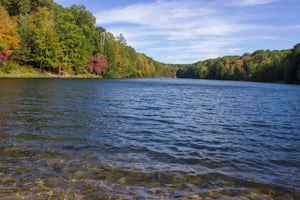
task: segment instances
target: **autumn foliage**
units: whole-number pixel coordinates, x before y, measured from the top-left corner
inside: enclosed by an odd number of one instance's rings
[[[3,63],[6,63],[8,55],[11,54],[14,50],[18,48],[19,42],[20,40],[18,36],[15,22],[12,20],[8,14],[8,13],[4,7],[0,4],[0,54],[1,52],[0,58]]]
[[[137,53],[133,48],[127,45],[125,37],[121,34],[117,37],[100,26],[96,26],[96,18],[84,6],[76,5],[66,8],[59,5],[52,0],[0,0],[0,43],[1,63],[8,63],[7,58],[11,63],[16,63],[21,66],[24,65],[39,69],[40,72],[47,71],[60,74],[68,73],[77,75],[81,74],[92,73],[108,78],[158,77],[167,77],[175,73],[176,69],[175,67],[158,62],[142,54]],[[0,71],[5,68],[0,67]]]
[[[103,70],[107,68],[108,66],[107,60],[104,58],[90,58],[89,64],[88,65],[88,69],[90,73],[100,74]]]
[[[0,52],[0,64],[5,64],[3,65],[7,64],[8,56],[8,54],[7,50],[4,50]]]
[[[241,56],[225,56],[220,58],[204,60],[193,64],[179,66],[176,76],[179,78],[191,78],[210,79],[233,80],[268,82],[300,83],[300,43],[295,45],[293,49],[283,50],[258,50],[252,53],[246,53]]]

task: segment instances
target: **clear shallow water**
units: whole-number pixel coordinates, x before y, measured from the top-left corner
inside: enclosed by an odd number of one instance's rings
[[[127,199],[300,199],[300,86],[275,84],[220,81],[172,79],[96,80],[48,79],[0,79],[0,199]]]

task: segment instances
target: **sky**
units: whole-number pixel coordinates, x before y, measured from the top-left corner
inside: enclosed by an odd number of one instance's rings
[[[127,41],[128,45],[133,47],[137,52],[146,54],[154,59],[165,63],[176,64],[194,63],[198,61],[230,55],[241,55],[263,49],[277,50],[294,48],[292,47],[300,42],[300,0],[138,0],[53,0],[57,3],[65,7],[71,6],[72,4],[83,5],[96,17],[98,26],[104,27],[107,31],[112,33],[116,36],[123,34]]]

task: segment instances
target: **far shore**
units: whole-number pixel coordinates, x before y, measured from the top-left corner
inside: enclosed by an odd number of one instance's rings
[[[3,78],[13,78],[11,79],[18,78],[25,78],[23,79],[29,78],[27,79],[41,78],[52,79],[50,78],[57,79],[104,79],[101,75],[91,74],[90,73],[84,74],[71,74],[63,72],[60,75],[56,73],[48,72],[50,71],[39,72],[39,70],[33,69],[33,70],[29,72],[25,72],[25,73],[21,70],[14,71],[7,73],[5,73],[0,70],[0,79]],[[278,81],[274,82],[261,82],[264,83],[268,83],[287,84],[283,81]],[[300,82],[298,82],[294,81],[294,82],[288,84],[292,84],[300,85]],[[226,80],[229,81],[236,81],[234,80]],[[216,79],[210,79],[213,80],[218,80]],[[252,82],[254,81],[250,81],[248,82]]]

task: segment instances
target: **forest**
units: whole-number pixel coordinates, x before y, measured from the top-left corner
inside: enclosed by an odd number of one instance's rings
[[[76,5],[65,8],[50,0],[0,0],[0,74],[19,73],[42,73],[46,72],[60,76],[67,75],[80,75],[104,78],[134,78],[157,77],[170,77],[204,79],[234,80],[268,82],[300,83],[300,44],[296,44],[292,49],[284,50],[258,50],[252,53],[246,53],[241,56],[225,56],[220,58],[210,59],[191,64],[168,65],[157,61],[143,54],[137,52],[132,47],[128,46],[125,38],[122,34],[115,36],[104,28],[96,24],[96,19],[84,6]]]
[[[176,75],[179,78],[211,79],[224,80],[256,81],[259,82],[271,82],[294,83],[300,83],[300,44],[296,44],[293,49],[285,50],[258,50],[251,54],[247,53],[241,56],[226,56],[219,58],[202,61],[192,64],[184,65],[180,65]]]
[[[176,73],[176,67],[175,67],[158,62],[143,54],[138,53],[131,47],[127,45],[125,37],[121,34],[119,36],[115,36],[100,26],[96,26],[96,18],[83,6],[75,5],[65,8],[50,0],[0,0],[0,72],[5,73],[10,73],[18,69],[22,69],[21,73],[37,71],[41,73],[47,72],[60,75],[70,74],[73,75],[93,75],[97,77],[112,78],[162,77],[174,77]]]

